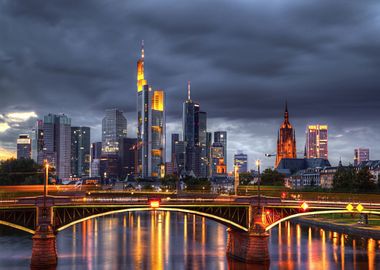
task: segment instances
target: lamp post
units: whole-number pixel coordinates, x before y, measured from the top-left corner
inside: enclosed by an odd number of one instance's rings
[[[47,160],[46,159],[44,163],[45,165],[45,173],[44,190],[44,208],[46,208],[46,198],[48,194],[47,186],[48,184],[48,176],[49,168],[49,164]]]
[[[260,203],[261,197],[260,182],[261,182],[260,171],[260,169],[261,161],[259,160],[256,161],[256,162],[258,173],[258,212],[260,215],[261,211],[261,201]]]

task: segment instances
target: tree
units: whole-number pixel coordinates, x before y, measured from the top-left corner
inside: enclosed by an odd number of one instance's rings
[[[254,178],[252,174],[253,173],[246,172],[244,173],[239,173],[239,177],[240,185],[249,185],[250,183]]]
[[[368,167],[364,167],[359,170],[356,175],[353,182],[353,187],[355,191],[371,191],[375,190],[376,186],[371,173],[370,172]]]
[[[165,175],[165,177],[161,179],[161,186],[165,188],[166,189],[176,189],[177,183],[179,180],[177,176],[175,175]]]
[[[275,170],[268,168],[263,171],[261,175],[261,184],[264,185],[272,185],[279,186],[284,185],[284,175]]]
[[[345,167],[339,166],[334,176],[333,181],[333,189],[337,191],[351,191],[353,187],[353,183],[354,183],[356,177],[356,173],[354,167],[352,166]]]
[[[9,159],[4,161],[0,162],[0,185],[17,185],[28,184],[26,185],[35,184],[43,184],[44,175],[42,166],[38,165],[34,160],[30,159]]]
[[[209,191],[211,188],[211,183],[208,179],[204,178],[199,178],[187,177],[183,180],[186,186],[186,190],[192,190]]]

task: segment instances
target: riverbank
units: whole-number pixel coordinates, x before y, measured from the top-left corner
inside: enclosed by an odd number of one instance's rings
[[[355,223],[350,224],[344,223],[335,222],[331,219],[321,218],[305,217],[303,218],[297,218],[290,221],[297,224],[298,224],[311,226],[333,231],[340,233],[342,233],[360,237],[371,238],[378,240],[380,240],[380,226],[367,225]]]

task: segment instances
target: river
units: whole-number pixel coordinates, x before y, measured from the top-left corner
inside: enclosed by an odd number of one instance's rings
[[[286,222],[279,227],[272,229],[270,233],[269,244],[271,261],[269,266],[248,265],[227,259],[225,252],[227,235],[225,226],[204,218],[172,212],[136,212],[103,217],[86,221],[60,232],[57,237],[57,245],[59,256],[58,270],[65,269],[75,270],[90,269],[156,269],[170,269],[174,270],[189,269],[289,269],[380,269],[380,241],[371,239],[359,238],[307,226],[303,226]],[[30,235],[1,226],[0,231],[0,269],[28,269],[30,261],[32,242]]]

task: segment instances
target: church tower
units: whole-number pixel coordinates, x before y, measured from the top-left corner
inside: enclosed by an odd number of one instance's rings
[[[296,158],[296,144],[295,131],[289,121],[289,115],[288,111],[287,102],[285,106],[284,121],[281,126],[278,134],[277,145],[277,153],[275,167],[277,168],[282,158]]]

